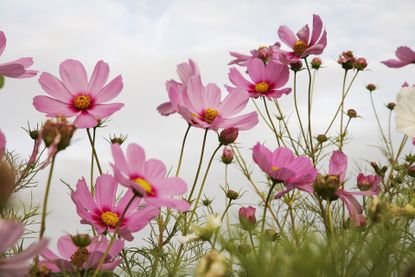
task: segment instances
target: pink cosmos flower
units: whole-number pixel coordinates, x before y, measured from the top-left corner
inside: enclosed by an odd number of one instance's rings
[[[275,57],[273,48],[274,49],[276,47],[280,47],[280,43],[276,43],[276,44],[268,46],[261,46],[257,49],[254,49],[250,51],[250,55],[241,54],[236,52],[230,52],[231,57],[232,56],[236,58],[227,64],[229,65],[236,64],[242,66],[246,66],[247,62],[253,59],[260,59],[265,63],[273,59],[277,58],[279,57]]]
[[[41,240],[33,244],[25,250],[10,257],[0,256],[0,276],[5,277],[21,277],[25,276],[29,271],[31,267],[29,263],[32,259],[34,257],[40,254],[46,247],[48,243],[48,239],[41,239]],[[24,225],[18,222],[11,220],[0,220],[0,253],[4,253],[7,249],[13,247],[17,242],[24,232]]]
[[[122,79],[120,75],[106,85],[109,73],[109,67],[107,63],[100,61],[96,64],[95,68],[89,81],[85,68],[79,61],[69,59],[62,62],[59,69],[61,80],[54,76],[45,72],[40,75],[39,82],[41,86],[49,96],[36,96],[33,100],[33,105],[38,111],[46,113],[47,116],[52,117],[62,116],[67,117],[75,117],[74,125],[79,128],[91,128],[96,126],[99,120],[107,118],[124,106],[122,103],[116,103],[104,104],[117,96],[121,91],[123,87]]]
[[[176,199],[172,197],[184,194],[187,190],[187,185],[180,177],[166,177],[166,168],[162,161],[155,159],[146,160],[144,149],[137,144],[129,144],[126,155],[123,154],[121,147],[117,144],[112,144],[112,153],[115,164],[111,164],[114,170],[114,175],[116,180],[123,185],[132,189],[136,193],[141,194],[149,206],[159,207],[166,206],[181,211],[187,211],[189,208],[189,204],[186,200]]]
[[[295,188],[312,194],[313,190],[312,184],[317,176],[317,171],[308,157],[295,157],[290,149],[283,147],[277,147],[272,153],[268,148],[258,143],[253,147],[253,161],[275,182],[281,182],[285,185],[285,190],[276,194],[274,198],[279,198]]]
[[[81,223],[93,225],[99,234],[104,234],[106,231],[111,232],[115,232],[117,224],[120,224],[119,229],[119,234],[124,238],[129,241],[133,240],[132,233],[139,231],[143,228],[154,218],[160,213],[158,207],[146,207],[138,209],[141,198],[136,197],[126,211],[121,224],[119,222],[124,211],[127,207],[128,202],[134,197],[134,193],[129,189],[116,205],[115,201],[117,193],[118,185],[113,177],[107,174],[103,174],[97,178],[95,195],[92,196],[84,179],[79,180],[75,191],[71,195],[72,199],[76,206],[78,215],[82,218]]]
[[[251,81],[246,80],[240,72],[235,68],[231,68],[228,75],[231,82],[238,88],[248,91],[250,97],[257,98],[261,96],[267,97],[268,99],[279,98],[284,94],[288,94],[291,92],[291,88],[280,88],[288,82],[289,76],[289,71],[288,66],[272,61],[265,65],[260,59],[252,59],[247,62],[247,70],[250,77]],[[232,91],[232,88],[228,87],[228,90]]]
[[[258,116],[256,112],[252,112],[244,115],[234,116],[246,107],[249,97],[248,93],[243,89],[236,89],[225,97],[221,102],[221,92],[219,88],[216,84],[211,83],[206,86],[203,86],[200,75],[190,77],[187,84],[187,89],[182,93],[175,89],[170,89],[169,96],[174,109],[178,111],[188,123],[198,128],[211,129],[215,131],[222,128],[224,129],[232,127],[242,130],[248,130],[255,126],[258,122]]]
[[[415,51],[414,51],[410,48],[406,46],[401,46],[400,48],[399,46],[395,52],[396,56],[399,59],[391,59],[383,61],[381,62],[384,64],[389,67],[394,68],[399,68],[415,62]]]
[[[192,60],[190,58],[188,63],[182,63],[178,65],[176,71],[182,83],[172,80],[166,82],[166,89],[169,93],[170,87],[182,93],[185,89],[186,91],[187,81],[193,76],[200,75],[198,65]],[[176,112],[177,112],[172,105],[170,101],[168,101],[162,104],[157,107],[157,109],[161,115],[167,116]]]
[[[27,78],[34,77],[37,73],[37,71],[33,70],[27,70],[27,68],[31,66],[33,63],[33,58],[29,57],[24,57],[13,61],[1,64],[0,65],[0,76],[4,76],[12,78]],[[0,55],[2,54],[6,46],[6,38],[4,32],[0,31]]]
[[[0,160],[3,156],[5,151],[6,141],[5,134],[4,136],[3,131],[2,133],[0,129]]]
[[[376,175],[367,175],[367,176],[362,173],[359,173],[357,177],[357,187],[362,191],[369,191],[369,190],[377,194],[380,190],[379,185],[382,180],[382,178],[380,176]]]
[[[91,269],[95,269],[98,265],[109,243],[108,239],[103,236],[97,236],[92,238],[90,244],[86,247],[77,247],[72,240],[70,235],[65,235],[60,237],[57,244],[58,251],[61,257],[58,256],[49,249],[45,249],[40,255],[45,260],[41,260],[39,264],[39,268],[45,267],[54,273],[59,272],[70,272],[87,270]],[[104,271],[113,271],[122,261],[122,259],[115,259],[124,247],[124,242],[120,239],[116,239],[113,244],[104,263],[101,268]]]
[[[297,61],[310,55],[321,55],[327,44],[327,34],[325,30],[323,32],[323,24],[320,17],[317,15],[313,15],[313,23],[311,37],[310,36],[310,30],[308,25],[306,25],[299,30],[296,35],[285,25],[280,26],[278,30],[278,35],[282,42],[288,46],[293,50],[291,51],[284,51],[280,49],[275,50],[280,54],[280,60],[286,64],[293,63]]]

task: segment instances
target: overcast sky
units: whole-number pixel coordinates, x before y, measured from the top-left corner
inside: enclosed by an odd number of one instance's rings
[[[325,67],[318,73],[315,89],[314,133],[322,132],[327,125],[340,95],[343,72],[335,61],[342,50],[353,50],[357,56],[365,56],[369,63],[369,70],[361,74],[354,86],[346,103],[346,108],[355,108],[362,117],[351,124],[351,132],[355,139],[345,149],[351,160],[366,168],[365,160],[379,160],[375,145],[380,141],[365,85],[372,82],[378,86],[375,100],[382,118],[386,120],[387,110],[382,106],[393,100],[403,82],[415,83],[413,65],[397,70],[387,68],[378,61],[394,57],[396,46],[407,45],[414,48],[415,2],[410,0],[392,1],[385,0],[347,1],[286,1],[115,1],[107,0],[85,1],[21,1],[0,1],[0,29],[6,33],[7,47],[0,60],[4,62],[24,56],[33,56],[35,60],[34,69],[57,74],[59,63],[67,58],[80,59],[90,74],[97,61],[102,59],[109,63],[112,77],[122,74],[124,82],[124,90],[116,100],[125,103],[125,107],[114,115],[107,128],[99,131],[98,149],[105,169],[111,160],[108,143],[103,139],[110,134],[128,134],[128,142],[137,142],[145,148],[148,156],[162,159],[169,168],[177,162],[180,142],[187,124],[177,115],[166,118],[159,115],[156,110],[157,105],[168,99],[163,86],[166,80],[176,78],[176,65],[190,58],[198,62],[204,82],[214,82],[223,88],[223,84],[229,83],[227,76],[230,50],[245,53],[257,46],[276,42],[278,26],[284,24],[296,31],[306,23],[311,25],[313,12],[321,16],[328,34],[328,45],[322,57]],[[46,233],[55,237],[68,232],[87,230],[85,226],[79,225],[75,210],[59,177],[74,185],[81,176],[88,176],[89,150],[85,131],[78,129],[72,146],[58,156],[55,180],[53,184],[49,220],[54,223]],[[32,97],[43,93],[36,78],[22,80],[7,79],[5,87],[0,91],[1,128],[7,137],[9,150],[14,149],[25,158],[31,152],[31,143],[21,128],[28,122],[34,125],[43,121],[45,117],[32,107]],[[184,178],[190,183],[194,173],[203,131],[195,129],[191,132],[185,158]],[[243,147],[250,148],[258,141],[266,143],[271,149],[276,146],[272,135],[260,123],[253,131],[240,134]],[[223,181],[223,168],[218,162],[209,180],[207,193],[222,202],[218,187]],[[231,171],[233,188],[246,190],[253,195],[247,183],[240,176],[235,167]],[[283,109],[289,114],[293,114],[292,95],[283,100]],[[216,145],[216,137],[212,132],[209,137],[208,157]],[[44,194],[43,174],[36,195]],[[305,95],[306,84],[301,82],[299,95]],[[299,78],[306,81],[306,72],[301,72]],[[253,203],[246,196],[240,203]],[[255,109],[250,105],[247,110]]]

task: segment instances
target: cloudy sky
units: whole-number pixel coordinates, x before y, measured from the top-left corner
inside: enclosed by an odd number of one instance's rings
[[[180,141],[187,126],[179,116],[161,117],[155,108],[168,98],[164,88],[165,81],[176,77],[175,66],[191,57],[199,64],[204,82],[214,82],[223,87],[227,82],[229,51],[247,52],[251,49],[276,42],[278,26],[284,24],[296,31],[306,23],[311,24],[313,13],[320,15],[328,33],[328,45],[322,57],[325,67],[318,74],[315,88],[314,133],[322,132],[327,125],[340,97],[342,72],[335,61],[342,50],[353,50],[356,55],[366,57],[369,62],[369,70],[361,74],[354,86],[346,103],[346,108],[355,108],[362,117],[351,124],[351,132],[355,139],[345,149],[354,162],[365,168],[364,160],[376,160],[380,158],[375,147],[379,139],[365,84],[374,83],[378,86],[375,101],[382,118],[386,119],[387,111],[383,105],[393,100],[403,81],[414,83],[414,65],[398,70],[388,69],[378,62],[393,57],[396,46],[405,45],[415,48],[414,25],[415,2],[410,0],[389,1],[385,0],[343,1],[215,1],[122,1],[108,0],[84,1],[80,0],[66,1],[8,1],[0,0],[0,28],[7,35],[7,47],[0,60],[4,62],[23,56],[33,56],[35,60],[33,68],[57,75],[59,63],[68,58],[79,59],[90,73],[97,61],[102,59],[109,63],[112,77],[121,74],[124,80],[124,90],[117,100],[125,103],[125,107],[113,117],[107,128],[99,131],[98,148],[104,167],[108,170],[111,159],[108,143],[103,139],[110,134],[128,134],[128,141],[138,143],[144,147],[149,157],[156,157],[164,161],[168,167],[176,165]],[[78,129],[72,146],[58,156],[55,179],[53,185],[49,220],[54,223],[46,233],[53,236],[87,229],[78,224],[74,208],[59,177],[73,185],[80,176],[88,176],[89,157],[86,133]],[[42,92],[36,78],[22,80],[6,80],[6,85],[0,92],[1,129],[6,134],[9,148],[25,157],[31,152],[31,144],[21,127],[42,122],[45,118],[32,107],[32,98]],[[184,178],[191,183],[203,131],[194,129],[190,135],[185,158]],[[264,128],[264,124],[260,124],[249,133],[241,134],[241,144],[248,149],[258,141],[264,142],[271,148],[276,146],[272,135]],[[223,168],[218,162],[213,169],[206,194],[223,202],[218,184],[223,184]],[[231,187],[237,190],[242,189],[252,193],[246,182],[239,175],[237,169],[233,167]],[[305,95],[307,72],[300,72],[299,96]],[[282,100],[284,111],[293,115],[292,96]],[[216,136],[212,133],[209,137],[207,157],[216,145]],[[40,185],[35,194],[38,198],[44,189],[44,173],[40,177]],[[240,203],[251,202],[246,196]],[[401,137],[397,133],[396,142]]]

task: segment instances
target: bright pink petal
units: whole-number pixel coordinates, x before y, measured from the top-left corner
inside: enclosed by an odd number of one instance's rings
[[[74,203],[82,209],[85,210],[94,211],[97,207],[95,203],[87,186],[87,184],[84,178],[83,178],[79,180],[76,186],[76,190],[72,193],[72,199]]]
[[[90,109],[88,109],[88,113],[92,115],[97,119],[104,119],[110,116],[122,108],[125,105],[122,103],[112,103],[108,104],[96,104]]]
[[[39,82],[43,90],[53,97],[64,102],[68,103],[72,100],[73,96],[66,88],[62,82],[59,79],[52,75],[48,73],[45,72],[40,75]]]
[[[118,96],[121,91],[123,88],[123,84],[122,77],[119,75],[98,92],[95,95],[95,97],[96,103],[101,104],[99,103],[104,103],[111,100],[117,96]]]
[[[6,39],[5,35],[3,31],[0,31],[0,54],[1,56],[6,46]]]
[[[155,207],[149,206],[131,214],[131,217],[128,223],[128,227],[132,232],[136,232],[142,229],[153,219],[158,215],[159,215],[159,208]]]
[[[157,107],[158,112],[162,115],[167,116],[172,114],[176,112],[173,108],[171,102],[167,102],[163,103]]]
[[[95,197],[98,205],[101,209],[102,210],[108,209],[112,209],[114,207],[116,196],[117,186],[118,188],[117,184],[112,176],[107,174],[103,174],[97,178],[96,183]]]
[[[293,90],[290,88],[283,88],[285,89],[277,90],[272,90],[269,94],[265,95],[267,98],[272,100],[274,98],[279,98],[283,95],[286,94],[286,95],[290,93]]]
[[[40,112],[46,113],[48,117],[49,116],[60,116],[71,117],[77,115],[79,112],[72,110],[68,103],[65,103],[50,97],[41,95],[43,96],[35,96],[33,99],[33,106]]]
[[[133,197],[135,198],[134,199],[130,205],[130,207],[128,210],[128,211],[132,210],[136,210],[137,206],[140,204],[141,200],[142,199],[138,197],[134,197],[134,192],[130,189],[124,194],[119,203],[117,205],[115,209],[116,212],[123,213],[123,212]]]
[[[98,61],[95,67],[88,84],[87,90],[93,94],[94,94],[101,90],[107,81],[109,74],[109,68],[108,64],[101,60],[102,61]]]
[[[287,26],[283,25],[281,26],[280,26],[278,30],[278,34],[282,42],[284,43],[292,48],[293,48],[297,40],[296,36],[295,35]]]
[[[341,182],[344,182],[347,169],[347,165],[348,161],[347,156],[340,151],[333,151],[332,155],[330,159],[329,168],[329,174],[332,175],[338,175],[340,179]]]
[[[258,143],[253,147],[252,152],[252,157],[254,161],[264,172],[268,174],[271,172],[272,166],[272,153],[269,149],[262,145]]]
[[[65,85],[72,94],[83,93],[87,92],[88,83],[87,74],[85,69],[83,65],[77,60],[67,59],[60,64],[59,70],[61,78]]]
[[[126,159],[119,144],[113,144],[111,145],[112,155],[115,162],[115,166],[119,168],[122,172],[128,175],[132,174],[131,173]]]
[[[236,88],[233,92],[228,94],[225,98],[220,104],[218,109],[219,113],[222,117],[228,117],[238,113],[243,110],[246,106],[249,99],[249,95],[246,90],[241,88]]]
[[[398,60],[390,59],[388,60],[380,62],[382,63],[389,67],[394,68],[399,68],[407,65],[411,63],[410,62]]]
[[[127,160],[130,167],[130,171],[131,173],[142,174],[144,170],[145,166],[145,152],[143,148],[137,144],[132,143],[131,145],[130,143],[127,149]],[[142,176],[136,176],[139,177],[144,177]]]
[[[25,70],[23,65],[19,64],[0,64],[0,75],[6,76],[7,77],[16,78],[20,76],[25,73]]]
[[[4,154],[6,146],[6,138],[2,131],[0,129],[0,159],[2,159],[2,157]],[[0,252],[2,252],[1,249]]]
[[[98,123],[97,119],[92,115],[85,111],[83,111],[77,116],[74,122],[74,125],[78,128],[91,128],[95,127]]]
[[[265,79],[273,84],[275,88],[278,88],[283,86],[288,82],[289,78],[289,71],[288,66],[271,61],[267,64],[267,65],[265,69]]]
[[[410,48],[405,46],[401,46],[400,48],[399,46],[395,52],[395,53],[398,58],[403,61],[407,61],[411,63],[414,62],[415,62],[415,52]]]
[[[247,62],[247,67],[248,73],[253,82],[256,83],[264,81],[265,65],[262,60],[258,59],[253,59]]]
[[[309,45],[313,45],[316,43],[320,36],[322,30],[323,24],[321,18],[317,15],[314,14],[313,17],[312,33],[311,38]]]
[[[245,79],[241,73],[235,68],[231,68],[229,73],[228,76],[230,81],[236,86],[244,89],[248,89],[251,85],[251,83]]]

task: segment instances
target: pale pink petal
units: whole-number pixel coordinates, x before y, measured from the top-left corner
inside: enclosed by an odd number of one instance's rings
[[[258,114],[256,112],[252,112],[250,113],[230,118],[221,119],[214,122],[214,125],[210,125],[213,130],[216,130],[220,128],[226,129],[227,128],[234,127],[239,129],[240,130],[248,130],[254,127],[259,122],[258,118]]]
[[[7,77],[16,78],[25,73],[25,70],[23,65],[19,64],[0,64],[0,75],[6,76]]]
[[[88,84],[87,74],[85,69],[83,65],[77,60],[67,59],[60,64],[59,70],[61,78],[67,89],[73,94],[82,93],[86,93]]]
[[[317,15],[314,14],[313,17],[312,34],[311,39],[309,45],[313,45],[316,43],[320,36],[322,30],[323,24],[321,18]]]
[[[184,194],[187,190],[187,186],[186,184],[181,178],[177,177],[167,177],[158,183],[157,190],[160,194],[165,195],[180,195]]]
[[[175,209],[179,211],[186,211],[188,210],[190,206],[188,202],[184,200],[175,199],[169,198],[155,198],[147,197],[146,200],[147,203],[152,206],[159,207],[163,206]]]
[[[99,207],[103,210],[110,209],[111,211],[114,206],[116,197],[117,186],[118,188],[117,184],[112,176],[107,174],[103,174],[97,178],[96,183],[95,198]]]
[[[310,36],[310,30],[308,24],[307,24],[301,28],[297,33],[297,36],[299,40],[303,41],[308,44]]]
[[[120,145],[118,144],[113,144],[111,145],[112,155],[115,162],[115,166],[119,168],[122,172],[128,175],[132,174],[131,173],[128,166],[127,161],[123,153]]]
[[[246,106],[249,99],[249,95],[247,91],[245,89],[241,88],[237,88],[232,91],[232,92],[228,94],[225,98],[220,104],[218,109],[219,113],[222,117],[228,117],[236,114],[242,111]]]
[[[247,62],[247,66],[248,74],[255,84],[256,83],[260,82],[265,81],[264,79],[265,67],[266,67],[262,60],[258,59],[253,59]]]
[[[189,58],[189,63],[182,63],[177,66],[177,73],[182,83],[186,85],[186,84],[190,77],[194,76],[195,75],[199,75],[199,71],[198,67],[194,61],[190,59]]]
[[[206,86],[205,91],[205,106],[211,108],[216,108],[219,106],[221,98],[221,93],[220,89],[216,84],[210,83]]]
[[[267,65],[265,69],[265,79],[273,84],[275,88],[278,88],[283,86],[288,82],[289,78],[289,70],[288,66],[271,61],[267,64]]]
[[[274,98],[279,98],[283,95],[286,94],[286,95],[290,93],[293,90],[290,88],[283,88],[285,89],[277,90],[273,90],[269,93],[266,95],[265,95],[268,99],[272,100]]]
[[[68,103],[72,100],[73,96],[66,88],[62,82],[59,79],[52,75],[48,73],[45,72],[40,75],[39,82],[43,90],[53,97],[64,102]]]
[[[341,182],[344,182],[347,169],[347,165],[348,161],[347,156],[340,151],[333,151],[333,152],[330,159],[329,168],[329,174],[332,175],[338,175],[340,179]]]
[[[86,209],[90,211],[94,211],[97,207],[91,195],[91,193],[88,188],[86,183],[85,178],[83,178],[77,181],[76,189],[72,194],[71,196],[73,201],[76,205],[80,207],[80,209],[84,210]]]
[[[11,263],[12,264],[21,262],[25,262],[40,254],[47,246],[49,242],[49,239],[47,239],[43,238],[37,242],[32,244],[25,250],[11,257],[7,258],[7,263]]]
[[[109,68],[108,64],[101,60],[99,61],[98,61],[90,78],[87,89],[90,93],[94,95],[100,90],[101,90],[107,81],[109,74]]]
[[[123,88],[123,83],[121,75],[120,75],[115,78],[99,91],[95,94],[94,94],[96,102],[96,103],[101,104],[99,103],[104,103],[111,100],[117,96],[118,96],[121,91]]]
[[[68,260],[70,260],[70,258],[77,250],[77,248],[72,241],[70,235],[66,235],[61,237],[60,237],[57,243],[57,247],[59,252],[62,257]]]
[[[163,103],[157,107],[158,112],[162,115],[167,116],[172,114],[176,112],[173,108],[172,103],[170,102],[166,102],[164,103]]]
[[[195,109],[195,111],[200,112],[207,107],[204,105],[205,101],[204,97],[205,91],[205,90],[201,81],[201,79],[200,75],[196,75],[198,76],[192,76],[189,80],[187,85],[187,89],[184,94],[185,98],[183,99],[189,102],[184,104],[188,105],[186,104],[191,104],[190,107]]]
[[[264,172],[268,174],[271,172],[272,166],[272,152],[267,148],[259,143],[258,143],[253,147],[252,152],[252,157],[254,161]]]
[[[122,108],[125,105],[122,103],[112,103],[108,104],[94,104],[92,108],[88,109],[88,113],[92,115],[97,119],[104,119],[110,116]]]
[[[25,72],[23,74],[16,77],[14,78],[20,79],[29,78],[33,77],[37,75],[38,71],[34,70],[25,70]]]
[[[78,128],[91,128],[95,127],[98,123],[97,119],[86,111],[83,111],[77,116],[73,124]]]
[[[278,30],[278,34],[282,42],[291,47],[292,48],[295,44],[297,40],[296,36],[295,35],[287,26],[283,25],[281,26],[280,26]]]
[[[12,247],[24,233],[24,225],[16,221],[12,220],[0,220],[0,253],[2,253],[8,248]]]
[[[245,79],[241,73],[235,68],[231,68],[229,73],[228,76],[230,81],[236,86],[244,89],[248,89],[251,85],[251,83]]]
[[[284,147],[280,147],[276,149],[275,149],[272,155],[271,161],[273,166],[276,166],[281,168],[287,166],[294,161],[295,158],[293,152],[289,149]]]
[[[155,159],[150,159],[145,162],[144,171],[144,177],[147,178],[150,183],[157,183],[164,179],[164,178],[166,174],[166,168],[163,162],[159,160]]]
[[[134,213],[131,213],[131,217],[128,223],[128,227],[132,232],[136,232],[142,229],[153,219],[160,213],[159,208],[150,206],[145,208],[144,208]]]
[[[33,99],[33,105],[35,109],[41,112],[43,112],[47,114],[47,116],[60,116],[71,117],[77,115],[79,112],[73,110],[68,103],[65,103],[50,97],[41,95],[43,96],[35,96]]]
[[[127,152],[127,160],[130,167],[130,172],[132,173],[139,174],[143,174],[143,173],[145,166],[145,152],[143,148],[137,144],[132,143],[128,145]],[[135,176],[138,177],[144,177],[142,176]]]

